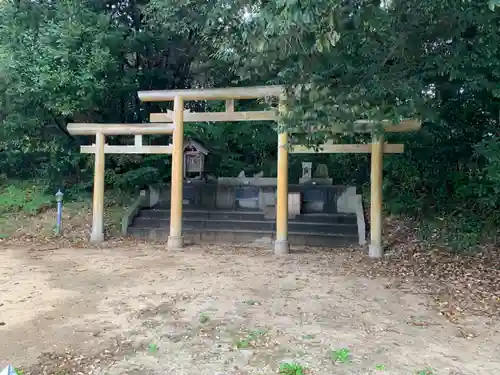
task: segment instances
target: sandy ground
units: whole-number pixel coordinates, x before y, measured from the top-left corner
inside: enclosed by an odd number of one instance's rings
[[[192,247],[177,253],[166,252],[159,246],[138,245],[127,248],[34,250],[20,248],[0,249],[0,365],[10,362],[31,374],[108,374],[112,375],[167,374],[185,375],[246,374],[274,374],[282,362],[295,362],[307,368],[309,374],[413,374],[430,367],[433,374],[500,374],[500,322],[470,316],[458,324],[452,324],[428,305],[427,297],[389,288],[387,280],[370,280],[345,273],[343,253],[327,252],[298,253],[279,259],[261,249],[243,248],[208,248]],[[352,357],[348,363],[333,363],[330,351],[347,347]]]

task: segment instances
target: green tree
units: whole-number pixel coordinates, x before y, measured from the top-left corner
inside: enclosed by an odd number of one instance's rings
[[[234,2],[224,19],[231,29],[219,43],[219,56],[233,62],[242,82],[265,79],[269,82],[285,84],[289,89],[290,103],[284,125],[302,131],[302,142],[321,143],[327,138],[342,139],[329,131],[333,124],[348,131],[355,119],[383,120],[417,116],[424,120],[423,129],[417,134],[388,137],[392,141],[404,141],[408,146],[405,156],[386,158],[386,172],[385,185],[390,209],[405,214],[460,218],[458,227],[475,232],[472,243],[479,238],[478,229],[499,221],[496,209],[500,204],[496,180],[498,173],[498,136],[500,105],[500,35],[498,31],[500,12],[495,7],[491,12],[481,0],[465,2],[458,0],[326,1],[283,1]],[[330,161],[347,168],[342,171],[349,176],[349,170],[363,170],[359,163],[366,163],[366,157],[331,156]],[[356,176],[358,183],[369,182],[366,174]],[[366,141],[365,137],[355,135],[354,140]],[[241,16],[241,9],[247,9],[245,18]],[[311,125],[317,126],[312,134],[309,130]],[[240,16],[240,22],[230,22]]]
[[[500,223],[499,161],[500,91],[500,9],[497,1],[427,0],[237,0],[229,2],[220,0],[82,0],[40,1],[8,0],[0,3],[0,171],[8,177],[26,178],[35,176],[47,181],[48,186],[77,183],[91,187],[92,158],[80,155],[77,146],[89,139],[72,137],[65,131],[67,122],[146,122],[149,112],[167,109],[169,104],[140,104],[136,94],[138,90],[241,85],[284,84],[288,91],[287,113],[282,116],[282,126],[292,127],[299,141],[317,145],[327,139],[351,142],[369,142],[369,135],[332,134],[332,127],[350,132],[354,119],[399,121],[402,117],[419,117],[425,121],[422,130],[414,134],[388,136],[388,141],[407,144],[405,155],[385,157],[385,197],[390,211],[425,218],[444,218],[450,239],[474,244],[480,237],[481,229]],[[200,139],[212,149],[210,171],[217,175],[235,175],[243,169],[249,174],[264,170],[266,174],[274,174],[276,157],[276,133],[271,123],[216,124],[188,124],[186,134]],[[107,184],[117,187],[137,186],[168,180],[170,173],[169,157],[123,155],[107,157]],[[313,160],[328,164],[336,183],[354,183],[360,187],[369,182],[368,157],[361,155],[315,155]],[[196,111],[220,110],[221,103],[188,102],[189,108]],[[241,102],[238,109],[263,108],[271,103]],[[170,141],[168,137],[147,137],[150,143],[164,144]],[[296,176],[301,157],[293,156],[291,176]],[[110,143],[127,143],[132,139],[110,137]]]

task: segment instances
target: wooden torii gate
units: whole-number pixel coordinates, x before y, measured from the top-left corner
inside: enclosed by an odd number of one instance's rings
[[[255,99],[267,97],[281,97],[284,92],[283,86],[260,86],[252,87],[224,88],[220,89],[156,90],[139,92],[139,99],[144,102],[174,102],[174,110],[166,113],[154,113],[150,115],[151,124],[68,124],[68,132],[75,135],[96,135],[96,145],[80,147],[82,152],[95,154],[93,214],[91,241],[96,242],[103,241],[104,161],[105,153],[162,154],[172,154],[171,207],[170,232],[167,245],[170,250],[181,249],[183,245],[182,226],[183,180],[183,156],[184,122],[276,121],[278,117],[276,110],[243,112],[235,111],[234,101],[240,99]],[[368,152],[372,153],[371,198],[371,218],[372,216],[370,255],[381,256],[382,219],[382,153],[392,153],[403,152],[403,146],[383,144],[383,136],[374,136],[372,144],[342,145],[325,144],[320,152],[331,153]],[[275,254],[287,254],[289,249],[288,236],[288,132],[280,132],[278,136],[278,167],[276,221],[276,240],[274,244]],[[225,112],[205,112],[197,113],[184,110],[184,102],[191,100],[226,100]],[[173,134],[173,145],[159,146],[149,146],[141,144],[143,134]],[[394,125],[387,122],[384,127],[385,132],[415,131],[420,128],[420,122],[415,120],[406,120],[399,124]],[[135,144],[128,146],[105,145],[105,135],[135,135]],[[357,121],[354,131],[361,132],[374,132],[374,125],[366,121]],[[293,153],[310,153],[315,151],[303,146],[293,146]]]
[[[240,112],[235,111],[234,100],[241,99],[257,99],[267,97],[279,97],[283,91],[282,86],[262,86],[258,87],[247,87],[216,89],[210,89],[142,91],[138,93],[140,100],[144,102],[161,102],[174,101],[174,110],[166,113],[152,113],[149,120],[153,123],[173,120],[175,127],[173,135],[171,195],[171,204],[170,233],[168,239],[168,249],[175,250],[183,247],[182,224],[183,180],[183,156],[184,122],[227,122],[277,120],[276,110]],[[209,112],[195,113],[184,110],[184,102],[195,100],[225,100],[225,112]]]
[[[81,146],[81,153],[91,153],[95,154],[93,197],[93,214],[91,238],[91,242],[97,243],[104,241],[104,190],[105,154],[110,153],[115,154],[119,153],[142,154],[170,154],[172,149],[171,145],[163,146],[146,146],[142,145],[142,135],[149,134],[172,134],[175,126],[171,123],[159,124],[103,124],[81,123],[70,123],[67,127],[69,133],[75,135],[95,135],[96,139],[94,145],[88,146]],[[122,146],[108,145],[105,142],[105,135],[135,135],[135,144]]]
[[[382,122],[383,130],[381,134],[374,133],[373,123],[361,120],[355,122],[353,131],[359,133],[372,132],[372,143],[368,144],[335,144],[328,142],[315,149],[300,145],[291,147],[290,153],[301,154],[320,153],[324,154],[339,153],[371,153],[371,163],[370,186],[371,190],[370,201],[370,233],[369,256],[376,258],[383,256],[382,241],[382,188],[383,154],[404,153],[404,144],[394,144],[384,143],[384,132],[410,132],[419,130],[421,126],[421,122],[416,120],[404,120],[397,124],[393,124],[388,121]],[[342,133],[341,130],[336,133]]]

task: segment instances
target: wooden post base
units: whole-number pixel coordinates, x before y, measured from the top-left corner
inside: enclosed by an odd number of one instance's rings
[[[383,250],[381,245],[369,245],[369,257],[372,258],[379,258],[383,256]]]
[[[288,240],[276,240],[274,243],[274,254],[278,256],[280,256],[287,255],[289,252],[289,244]]]
[[[183,241],[183,236],[170,236],[168,237],[167,246],[168,250],[172,250],[173,251],[182,249],[184,244]]]
[[[102,243],[104,240],[104,235],[102,232],[98,231],[92,231],[90,239],[90,242],[93,243],[97,244],[98,243]]]

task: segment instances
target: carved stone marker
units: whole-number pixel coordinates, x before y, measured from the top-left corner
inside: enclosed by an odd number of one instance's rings
[[[304,181],[312,178],[312,162],[302,162],[302,176],[301,180],[305,180]]]
[[[316,168],[314,177],[317,178],[322,178],[324,179],[329,178],[329,173],[328,168],[326,164],[318,164]]]

